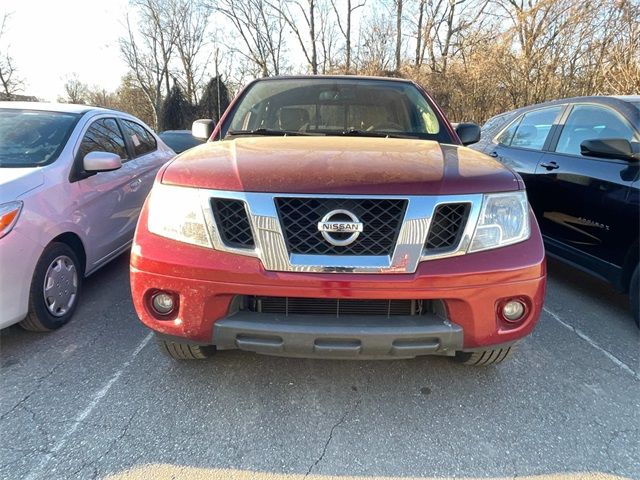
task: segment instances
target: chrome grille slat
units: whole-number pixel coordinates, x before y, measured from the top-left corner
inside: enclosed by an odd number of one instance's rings
[[[415,272],[421,261],[450,257],[465,254],[470,244],[484,199],[482,194],[402,196],[264,193],[258,192],[242,192],[200,189],[201,206],[213,247],[220,251],[258,258],[266,271],[277,272],[339,273],[370,273],[403,274]],[[336,200],[395,200],[404,202],[405,207],[392,248],[382,255],[346,254],[300,254],[291,252],[285,240],[285,232],[276,205],[276,199],[293,198]],[[251,248],[227,244],[215,218],[211,202],[214,198],[235,200],[243,202],[255,245]],[[468,212],[461,226],[461,232],[453,247],[434,249],[426,248],[428,235],[437,209],[444,204],[468,204]],[[371,238],[379,242],[382,235],[375,229],[371,232]]]

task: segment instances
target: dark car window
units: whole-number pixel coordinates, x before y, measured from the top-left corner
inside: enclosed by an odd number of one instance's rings
[[[556,107],[546,108],[529,112],[524,115],[511,141],[511,146],[536,150],[541,150],[545,143],[546,139],[557,116],[563,108],[561,105]]]
[[[395,134],[449,143],[453,141],[435,108],[413,83],[395,81],[334,78],[285,79],[263,80],[252,84],[240,99],[229,117],[228,124],[222,127],[224,132],[250,132],[260,129],[295,132],[313,134],[338,135],[355,130],[364,135],[379,136],[386,133]]]
[[[134,156],[137,157],[156,150],[157,148],[157,143],[154,136],[146,129],[140,125],[134,122],[126,120],[122,120],[125,136],[130,140],[134,150]]]
[[[496,139],[496,142],[503,145],[508,146],[510,145],[513,138],[522,118],[523,117],[519,117],[519,118],[510,124],[505,130],[500,133]]]
[[[80,118],[81,115],[66,113],[30,110],[0,109],[0,167],[33,167],[45,165],[53,162],[57,159],[64,147],[73,129]]]
[[[580,155],[580,144],[585,140],[609,138],[622,138],[632,141],[634,138],[634,132],[628,123],[616,112],[609,108],[593,105],[576,105],[572,110],[563,128],[556,147],[556,152],[565,154]]]
[[[159,133],[159,137],[176,153],[181,153],[186,150],[204,143],[204,140],[194,137],[189,129],[184,131],[167,131]]]
[[[83,137],[79,150],[78,156],[83,159],[88,153],[96,151],[114,153],[120,156],[125,161],[128,157],[123,136],[115,119],[111,118],[106,118],[94,121],[87,130]]]

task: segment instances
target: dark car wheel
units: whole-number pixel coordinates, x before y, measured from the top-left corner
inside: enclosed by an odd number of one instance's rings
[[[55,242],[47,246],[41,256],[36,266],[31,285],[29,301],[29,312],[27,316],[20,324],[24,329],[32,331],[51,331],[59,328],[68,322],[72,317],[77,306],[82,286],[82,275],[80,263],[76,254],[67,244]]]
[[[636,324],[640,329],[640,301],[639,297],[640,293],[640,265],[636,267],[636,268],[631,279],[629,290],[629,294],[631,307],[634,318]]]

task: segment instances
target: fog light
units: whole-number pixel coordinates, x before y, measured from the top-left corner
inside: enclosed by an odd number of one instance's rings
[[[152,297],[152,306],[156,313],[163,316],[168,315],[173,311],[174,307],[174,301],[173,297],[169,294],[163,292],[159,292]]]
[[[517,300],[511,300],[504,304],[502,311],[502,316],[507,320],[513,322],[520,320],[524,315],[526,310],[525,306],[521,301]]]

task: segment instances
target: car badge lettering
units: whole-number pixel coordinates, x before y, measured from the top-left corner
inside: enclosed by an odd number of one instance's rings
[[[317,228],[327,242],[335,246],[347,246],[354,242],[363,230],[363,223],[350,211],[342,209],[338,209],[327,213],[318,224]],[[337,238],[331,234],[336,234],[352,233],[347,238]],[[345,220],[345,216],[351,221]]]

